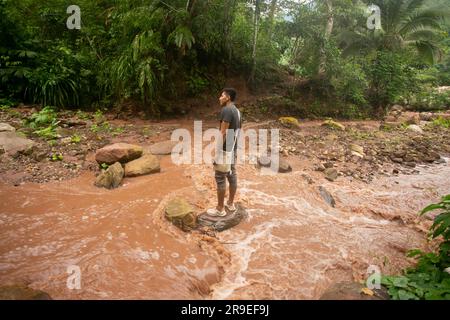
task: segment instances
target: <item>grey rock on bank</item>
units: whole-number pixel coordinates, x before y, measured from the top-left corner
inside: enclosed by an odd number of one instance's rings
[[[31,153],[35,144],[32,140],[23,137],[19,135],[15,132],[9,131],[0,132],[0,148],[4,149],[5,152],[13,156],[19,153],[27,154]]]
[[[10,125],[6,123],[0,123],[0,132],[15,132],[15,128]]]

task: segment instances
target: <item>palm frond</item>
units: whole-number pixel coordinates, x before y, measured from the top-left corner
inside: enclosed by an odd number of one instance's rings
[[[432,64],[441,59],[442,55],[442,50],[433,43],[429,41],[423,40],[418,40],[414,42],[415,49],[416,48],[419,55],[423,60],[431,65]]]

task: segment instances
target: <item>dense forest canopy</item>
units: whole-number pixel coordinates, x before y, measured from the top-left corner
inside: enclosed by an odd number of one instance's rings
[[[239,75],[247,80],[250,88],[257,90],[262,85],[272,85],[290,80],[289,98],[293,101],[308,92],[319,99],[343,106],[343,110],[383,111],[390,104],[403,103],[423,108],[439,108],[448,104],[448,95],[438,95],[432,88],[450,85],[449,0],[330,0],[308,1],[270,0],[104,0],[50,1],[28,0],[17,1],[0,0],[0,104],[35,103],[63,108],[86,108],[111,107],[126,100],[138,104],[150,115],[173,112],[170,101],[191,97],[220,88],[228,77]],[[81,28],[68,29],[67,22],[73,13],[66,9],[75,3],[80,9]]]

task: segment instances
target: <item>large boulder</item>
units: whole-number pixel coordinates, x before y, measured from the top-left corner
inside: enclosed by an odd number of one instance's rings
[[[0,123],[0,132],[15,132],[15,128],[10,125],[6,123]]]
[[[131,177],[149,174],[153,173],[160,172],[160,164],[159,159],[154,155],[150,154],[146,154],[141,157],[135,160],[129,162],[125,164],[125,177]]]
[[[95,182],[95,186],[110,189],[117,188],[120,184],[124,176],[124,170],[122,166],[119,162],[116,162],[98,176],[97,177]]]
[[[335,284],[331,287],[321,296],[320,300],[389,300],[389,295],[384,287],[381,287],[381,289],[376,289],[370,290],[363,285],[358,283],[352,282],[341,282]]]
[[[247,213],[244,207],[243,208],[240,204],[236,204],[236,212],[231,212],[226,208],[227,215],[223,217],[211,216],[206,213],[201,213],[198,217],[198,226],[205,228],[211,228],[215,231],[222,231],[233,227],[239,224],[243,220],[247,217]]]
[[[178,144],[178,142],[168,140],[170,141],[165,141],[153,144],[147,149],[149,150],[151,154],[158,155],[170,155],[172,152],[173,147]]]
[[[0,300],[52,300],[52,298],[46,293],[42,291],[33,289],[22,285],[12,285],[8,286],[4,286],[0,287]]]
[[[0,132],[0,148],[4,149],[5,152],[9,154],[14,156],[18,153],[24,153],[26,154],[31,153],[35,144],[32,140],[25,138],[19,135],[16,132],[7,131],[3,132]]]
[[[130,144],[124,143],[114,143],[116,144],[109,145],[97,150],[95,157],[96,161],[100,164],[104,163],[108,164],[112,164],[116,162],[124,163],[140,158],[143,152],[143,148],[137,145]]]
[[[189,231],[196,228],[197,224],[197,219],[192,206],[185,200],[181,198],[175,198],[170,200],[167,205],[165,209],[165,217],[175,225],[184,231]]]

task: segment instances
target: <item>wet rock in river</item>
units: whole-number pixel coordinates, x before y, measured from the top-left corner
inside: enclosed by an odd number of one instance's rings
[[[332,207],[335,207],[336,203],[334,198],[323,186],[319,186],[318,190],[322,198],[326,203]]]
[[[270,167],[271,161],[271,159],[267,156],[260,156],[259,158],[258,156],[257,162],[259,166],[264,167]]]
[[[13,285],[9,286],[0,286],[0,300],[52,300],[52,298],[46,293],[42,291],[33,289],[22,285]]]
[[[160,172],[160,163],[158,158],[154,155],[150,154],[146,154],[146,155],[125,164],[125,177],[131,177],[149,174],[153,173]]]
[[[196,228],[197,224],[197,219],[194,213],[193,207],[185,200],[181,198],[176,198],[169,201],[165,209],[165,217],[176,226],[185,231],[189,231]]]
[[[198,227],[205,227],[214,229],[216,231],[222,231],[233,227],[237,225],[244,219],[247,217],[247,213],[244,207],[239,204],[235,204],[237,210],[235,212],[231,212],[226,208],[227,215],[223,217],[210,216],[206,213],[201,213],[198,217]]]
[[[292,168],[290,164],[284,159],[280,158],[279,161],[279,165],[278,172],[281,173],[287,173],[292,171]]]
[[[111,165],[108,169],[104,171],[98,176],[97,177],[95,182],[95,186],[110,189],[117,188],[120,184],[123,178],[124,174],[124,170],[119,162],[114,163],[116,164]]]

